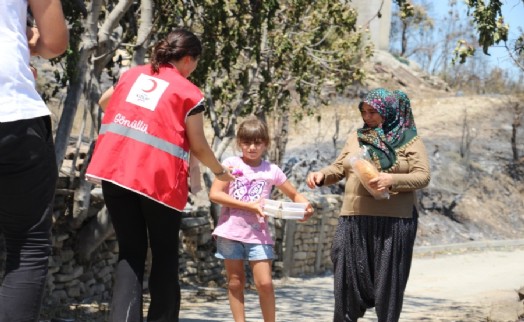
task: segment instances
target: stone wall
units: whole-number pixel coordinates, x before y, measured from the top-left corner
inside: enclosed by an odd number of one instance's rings
[[[95,220],[104,208],[99,188],[92,190],[89,211],[83,225],[73,228],[72,207],[75,190],[79,185],[78,178],[60,177],[56,196],[52,243],[52,255],[49,262],[49,271],[45,299],[47,305],[87,300],[103,301],[110,300],[114,269],[118,258],[118,246],[113,232],[108,233],[106,238],[92,251],[87,259],[81,256],[82,230],[89,221]],[[288,220],[278,220],[274,224],[276,234],[280,236],[274,248],[283,250],[274,262],[274,277],[307,275],[320,273],[331,270],[329,251],[336,224],[336,215],[340,206],[340,197],[308,195],[316,210],[314,217],[304,223]],[[188,207],[183,219],[180,235],[180,279],[184,284],[210,286],[222,286],[226,283],[222,262],[214,257],[215,243],[211,236],[213,222],[209,213],[209,203]],[[0,244],[0,266],[3,271],[5,254]],[[147,288],[147,277],[143,287]]]
[[[338,221],[338,214],[341,203],[341,196],[337,195],[325,195],[305,194],[315,209],[315,213],[307,222],[300,222],[289,220],[284,221],[286,227],[283,241],[283,256],[281,264],[278,259],[275,264],[282,268],[282,272],[276,269],[275,271],[279,276],[302,276],[322,273],[327,271],[331,271],[332,267],[330,256],[331,243],[333,239]]]
[[[304,276],[323,273],[332,269],[330,257],[331,244],[338,220],[338,214],[341,204],[341,196],[335,195],[327,195],[305,194],[315,209],[315,215],[306,222],[300,222],[292,220],[273,219],[272,225],[274,233],[276,258],[273,264],[274,276],[278,278],[286,276]],[[185,283],[210,286],[223,285],[225,281],[225,273],[222,262],[214,257],[215,244],[211,236],[213,225],[207,205],[201,205],[193,207],[183,220],[181,235],[180,272],[181,281]]]

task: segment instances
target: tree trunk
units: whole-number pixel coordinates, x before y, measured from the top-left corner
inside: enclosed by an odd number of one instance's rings
[[[282,167],[282,165],[288,139],[289,127],[289,112],[286,110],[275,118],[275,125],[273,130],[272,143],[270,148],[268,152],[269,156],[269,160],[280,167]]]
[[[99,47],[102,53],[112,53],[111,39],[111,35],[113,31],[117,28],[120,21],[127,11],[131,6],[133,4],[133,0],[120,0],[117,4],[109,14],[107,18],[102,25],[98,34]]]
[[[400,56],[404,57],[405,53],[406,55],[407,47],[407,32],[408,26],[406,22],[402,21],[402,25],[401,44],[401,51]]]
[[[104,206],[99,212],[96,217],[94,217],[78,232],[78,256],[81,261],[88,261],[92,252],[106,239],[114,234],[114,230],[106,207]]]
[[[134,50],[132,62],[132,66],[143,65],[145,61],[145,58],[150,41],[150,39],[153,23],[153,4],[151,0],[142,0],[141,5],[140,24],[137,35],[137,41]]]
[[[92,126],[90,138],[90,148],[83,165],[80,178],[80,185],[75,191],[73,206],[73,212],[70,225],[74,228],[80,228],[88,214],[92,185],[83,178],[94,147],[94,128],[99,129],[99,109],[97,103],[101,92],[100,77],[106,65],[111,59],[115,41],[111,39],[111,35],[120,34],[114,32],[120,20],[132,4],[133,0],[122,0],[116,5],[99,30],[99,18],[102,4],[102,0],[93,0],[90,4],[87,18],[84,24],[84,33],[81,40],[76,69],[76,74],[71,78],[64,105],[64,109],[59,122],[56,137],[56,152],[57,164],[60,169],[69,141],[69,137],[73,127],[74,119],[80,99],[83,93],[86,100],[85,107],[89,110],[92,121]],[[92,220],[80,232],[80,257],[87,259],[92,251],[113,232],[107,211],[98,212],[97,217]],[[79,134],[79,140],[82,140],[83,130]]]
[[[323,255],[325,234],[326,224],[327,215],[322,214],[320,220],[320,229],[319,240],[317,246],[315,262],[315,273],[321,272]]]
[[[285,236],[284,240],[285,250],[283,256],[283,276],[286,278],[291,276],[292,271],[293,267],[294,249],[294,238],[296,230],[296,220],[286,220],[285,223],[285,232],[284,236]]]
[[[517,130],[519,126],[520,128],[521,122],[520,118],[521,120],[522,109],[519,108],[519,104],[517,102],[514,108],[515,114],[512,126],[511,144],[513,155],[513,161],[517,162],[519,159],[519,155],[517,145]]]
[[[72,216],[70,223],[72,228],[77,229],[81,227],[85,219],[88,215],[89,207],[90,209],[91,196],[92,184],[85,180],[85,175],[87,168],[88,163],[94,149],[95,141],[91,141],[90,147],[85,158],[81,169],[79,181],[79,187],[75,190],[74,194],[74,198]]]
[[[84,88],[84,79],[87,67],[87,61],[93,48],[82,48],[80,51],[80,55],[77,72],[74,78],[71,79],[69,84],[64,106],[57,129],[55,143],[55,151],[57,166],[59,170],[61,168],[66,150],[69,143],[69,139],[78,105]]]
[[[85,83],[85,77],[88,67],[88,61],[97,44],[96,40],[98,19],[101,7],[101,0],[92,0],[88,9],[88,15],[84,25],[85,32],[82,37],[76,68],[77,72],[70,80],[62,113],[57,129],[55,143],[55,152],[58,169],[60,170],[69,141],[70,134],[73,126],[75,116],[81,96],[83,92]]]
[[[333,158],[334,160],[338,156],[338,152],[337,143],[339,137],[340,123],[340,115],[338,114],[338,110],[339,109],[335,110],[335,131],[332,137],[333,147],[334,147]]]

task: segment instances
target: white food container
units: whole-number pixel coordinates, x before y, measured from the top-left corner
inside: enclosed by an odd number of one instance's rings
[[[263,206],[264,214],[272,217],[284,219],[290,219],[299,220],[304,219],[305,210],[308,204],[306,203],[297,203],[291,202],[277,201],[269,199],[264,199]]]

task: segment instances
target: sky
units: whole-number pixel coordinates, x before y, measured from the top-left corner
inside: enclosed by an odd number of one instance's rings
[[[502,13],[507,24],[509,24],[509,33],[508,40],[516,40],[520,34],[524,31],[524,2],[521,0],[503,0]],[[490,55],[487,58],[490,64],[504,69],[515,70],[516,68],[513,63],[506,50],[503,46],[503,43],[498,46],[490,47],[489,50]],[[432,3],[434,11],[440,16],[444,15],[448,9],[448,0],[437,0]],[[476,49],[481,52],[481,47]],[[463,9],[466,10],[465,4]],[[458,1],[460,4],[462,1]]]

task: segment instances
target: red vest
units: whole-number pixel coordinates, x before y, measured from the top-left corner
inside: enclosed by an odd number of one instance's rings
[[[188,113],[202,102],[203,96],[199,89],[170,66],[162,66],[158,74],[152,75],[150,64],[133,68],[125,72],[118,81],[103,118],[98,139],[86,175],[91,180],[106,180],[148,197],[174,209],[182,211],[186,205],[188,194],[188,173],[189,143],[187,138],[185,121]]]

